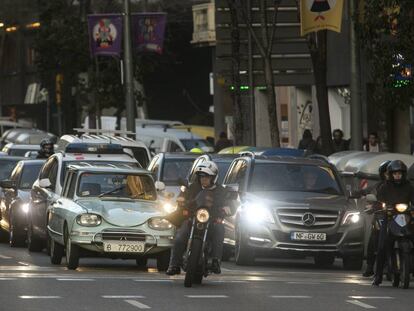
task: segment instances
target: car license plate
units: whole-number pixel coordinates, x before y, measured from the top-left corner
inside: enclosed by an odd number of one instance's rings
[[[103,243],[105,252],[112,252],[131,253],[141,253],[145,252],[145,242],[135,241],[134,242],[128,241],[108,241],[110,242],[105,242]]]
[[[301,232],[292,232],[291,234],[291,238],[292,240],[311,241],[326,241],[326,233],[319,233]]]

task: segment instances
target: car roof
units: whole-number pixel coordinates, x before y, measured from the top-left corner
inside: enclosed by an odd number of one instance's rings
[[[81,155],[69,153],[58,152],[53,155],[54,156],[62,158],[63,163],[64,162],[69,161],[100,161],[105,162],[105,161],[125,163],[135,163],[139,164],[139,163],[136,159],[131,157],[126,154],[116,154],[112,155],[96,154],[81,154]]]
[[[118,144],[124,147],[141,147],[147,149],[146,145],[141,141],[134,140],[134,139],[129,137],[115,136],[111,136],[100,134],[99,135],[95,134],[83,134],[79,136],[75,135],[65,135],[60,138],[60,140],[65,140],[69,143],[111,143]]]
[[[21,160],[20,163],[23,163],[25,166],[28,165],[42,164],[46,162],[46,159],[33,159],[29,160],[29,159],[27,160]]]
[[[163,154],[164,158],[167,159],[194,159],[194,160],[200,156],[200,154],[188,152],[165,152],[159,154]]]
[[[71,170],[94,173],[92,172],[103,173],[127,173],[146,174],[150,175],[151,174],[148,170],[130,167],[126,167],[129,165],[120,163],[119,165],[106,163],[100,164],[93,164],[93,165],[83,162],[78,162],[80,163],[73,164],[68,167]]]
[[[141,133],[143,136],[164,137],[168,138],[170,137],[174,137],[178,139],[193,139],[202,140],[203,138],[198,135],[183,129],[170,128],[164,127],[137,127],[137,136],[138,138]]]
[[[254,160],[256,163],[273,164],[271,163],[292,164],[312,165],[319,166],[330,167],[330,164],[324,161],[310,158],[295,157],[283,156],[275,156],[273,157],[255,157]],[[248,158],[253,159],[250,157],[241,157],[245,159]]]
[[[23,144],[13,143],[9,143],[4,147],[7,147],[9,149],[32,149],[32,151],[35,151],[40,150],[40,145],[36,144]]]

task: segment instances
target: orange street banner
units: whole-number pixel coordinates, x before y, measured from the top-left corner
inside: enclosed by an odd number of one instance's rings
[[[315,32],[326,29],[331,30],[337,32],[341,32],[342,15],[343,5],[344,0],[300,0],[301,24],[301,35],[303,36],[311,32]]]

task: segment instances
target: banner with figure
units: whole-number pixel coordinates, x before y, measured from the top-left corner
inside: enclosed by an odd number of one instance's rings
[[[120,57],[122,49],[122,41],[123,23],[123,19],[121,14],[95,14],[93,15],[88,15],[89,40],[90,44],[90,48],[92,57],[99,55],[103,55],[116,56]]]
[[[133,44],[135,49],[139,52],[154,52],[162,55],[163,50],[163,46],[166,22],[166,13],[137,13],[132,15],[132,26]]]
[[[337,32],[341,32],[342,16],[343,6],[344,0],[300,0],[301,30],[301,35],[303,36],[311,32],[315,32],[326,29],[331,30]]]

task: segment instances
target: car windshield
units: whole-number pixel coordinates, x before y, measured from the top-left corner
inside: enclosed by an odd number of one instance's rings
[[[10,178],[11,173],[15,167],[18,162],[18,160],[0,160],[0,180],[5,180]]]
[[[219,161],[215,162],[217,164],[219,172],[218,183],[218,184],[222,184],[224,178],[228,170],[231,163],[231,161],[221,162],[217,162]]]
[[[149,175],[144,175],[120,173],[121,174],[113,173],[83,173],[80,177],[78,184],[77,196],[82,197],[94,197],[98,196],[105,197],[109,196],[110,197],[123,198],[152,201],[156,200],[156,190],[152,179]]]
[[[182,139],[180,140],[184,146],[186,150],[190,150],[194,148],[211,147],[211,146],[208,142],[208,141],[201,139]]]
[[[136,160],[140,163],[142,167],[147,167],[149,163],[149,161],[148,154],[146,149],[141,147],[128,147],[133,153]]]
[[[29,165],[27,164],[23,166],[23,170],[19,186],[20,189],[30,189],[37,178],[39,174],[40,170],[42,166],[42,162],[38,164],[31,164]]]
[[[261,164],[257,163],[254,168],[249,188],[251,192],[262,191],[287,191],[310,192],[330,194],[341,194],[341,190],[332,170],[328,167],[313,165],[287,164],[276,164],[271,163]]]
[[[189,172],[193,164],[194,159],[190,158],[188,159],[169,159],[165,160],[161,176],[161,181],[170,186],[174,186],[179,185],[178,181],[180,177],[184,179],[187,178]]]
[[[67,168],[71,165],[73,164],[86,163],[91,165],[110,164],[115,164],[119,167],[120,166],[125,166],[125,168],[140,168],[139,164],[132,162],[125,162],[109,161],[105,161],[83,160],[81,161],[67,161],[63,162],[63,164],[62,168],[63,174],[61,174],[61,182],[62,186],[64,184],[64,180],[67,172]]]

